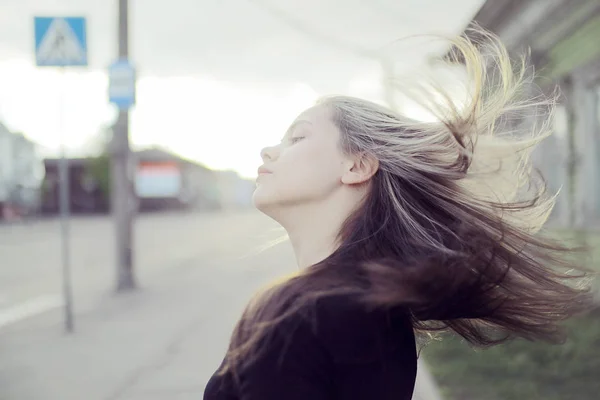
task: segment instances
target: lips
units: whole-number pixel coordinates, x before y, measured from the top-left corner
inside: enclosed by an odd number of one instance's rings
[[[263,166],[262,166],[258,168],[258,175],[271,174],[272,172]]]

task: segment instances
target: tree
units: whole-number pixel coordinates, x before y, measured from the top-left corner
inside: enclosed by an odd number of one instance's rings
[[[102,195],[102,199],[105,204],[110,204],[111,188],[111,180],[110,163],[111,159],[109,151],[109,145],[112,135],[112,127],[105,127],[96,135],[91,139],[88,145],[95,155],[89,158],[86,167],[86,172],[94,181]]]
[[[86,167],[86,171],[94,180],[98,187],[98,188],[102,195],[103,200],[107,205],[110,199],[111,188],[110,165],[110,156],[107,151],[97,156],[89,159]]]

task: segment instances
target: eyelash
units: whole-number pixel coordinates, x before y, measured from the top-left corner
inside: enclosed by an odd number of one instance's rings
[[[305,137],[292,137],[291,139],[290,137],[290,141],[293,145],[294,144],[299,141],[303,139]]]

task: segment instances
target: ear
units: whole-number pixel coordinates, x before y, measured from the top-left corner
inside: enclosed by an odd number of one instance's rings
[[[361,184],[366,182],[372,178],[379,168],[379,160],[375,157],[369,154],[361,153],[347,160],[347,168],[342,177],[342,183],[350,185],[357,184]]]

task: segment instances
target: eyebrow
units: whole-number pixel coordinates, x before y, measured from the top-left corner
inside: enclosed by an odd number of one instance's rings
[[[300,125],[305,124],[312,125],[312,123],[310,121],[306,120],[297,120],[296,122],[295,120],[287,130],[282,140],[282,141],[286,139],[291,133],[292,135],[293,130],[299,126]]]

